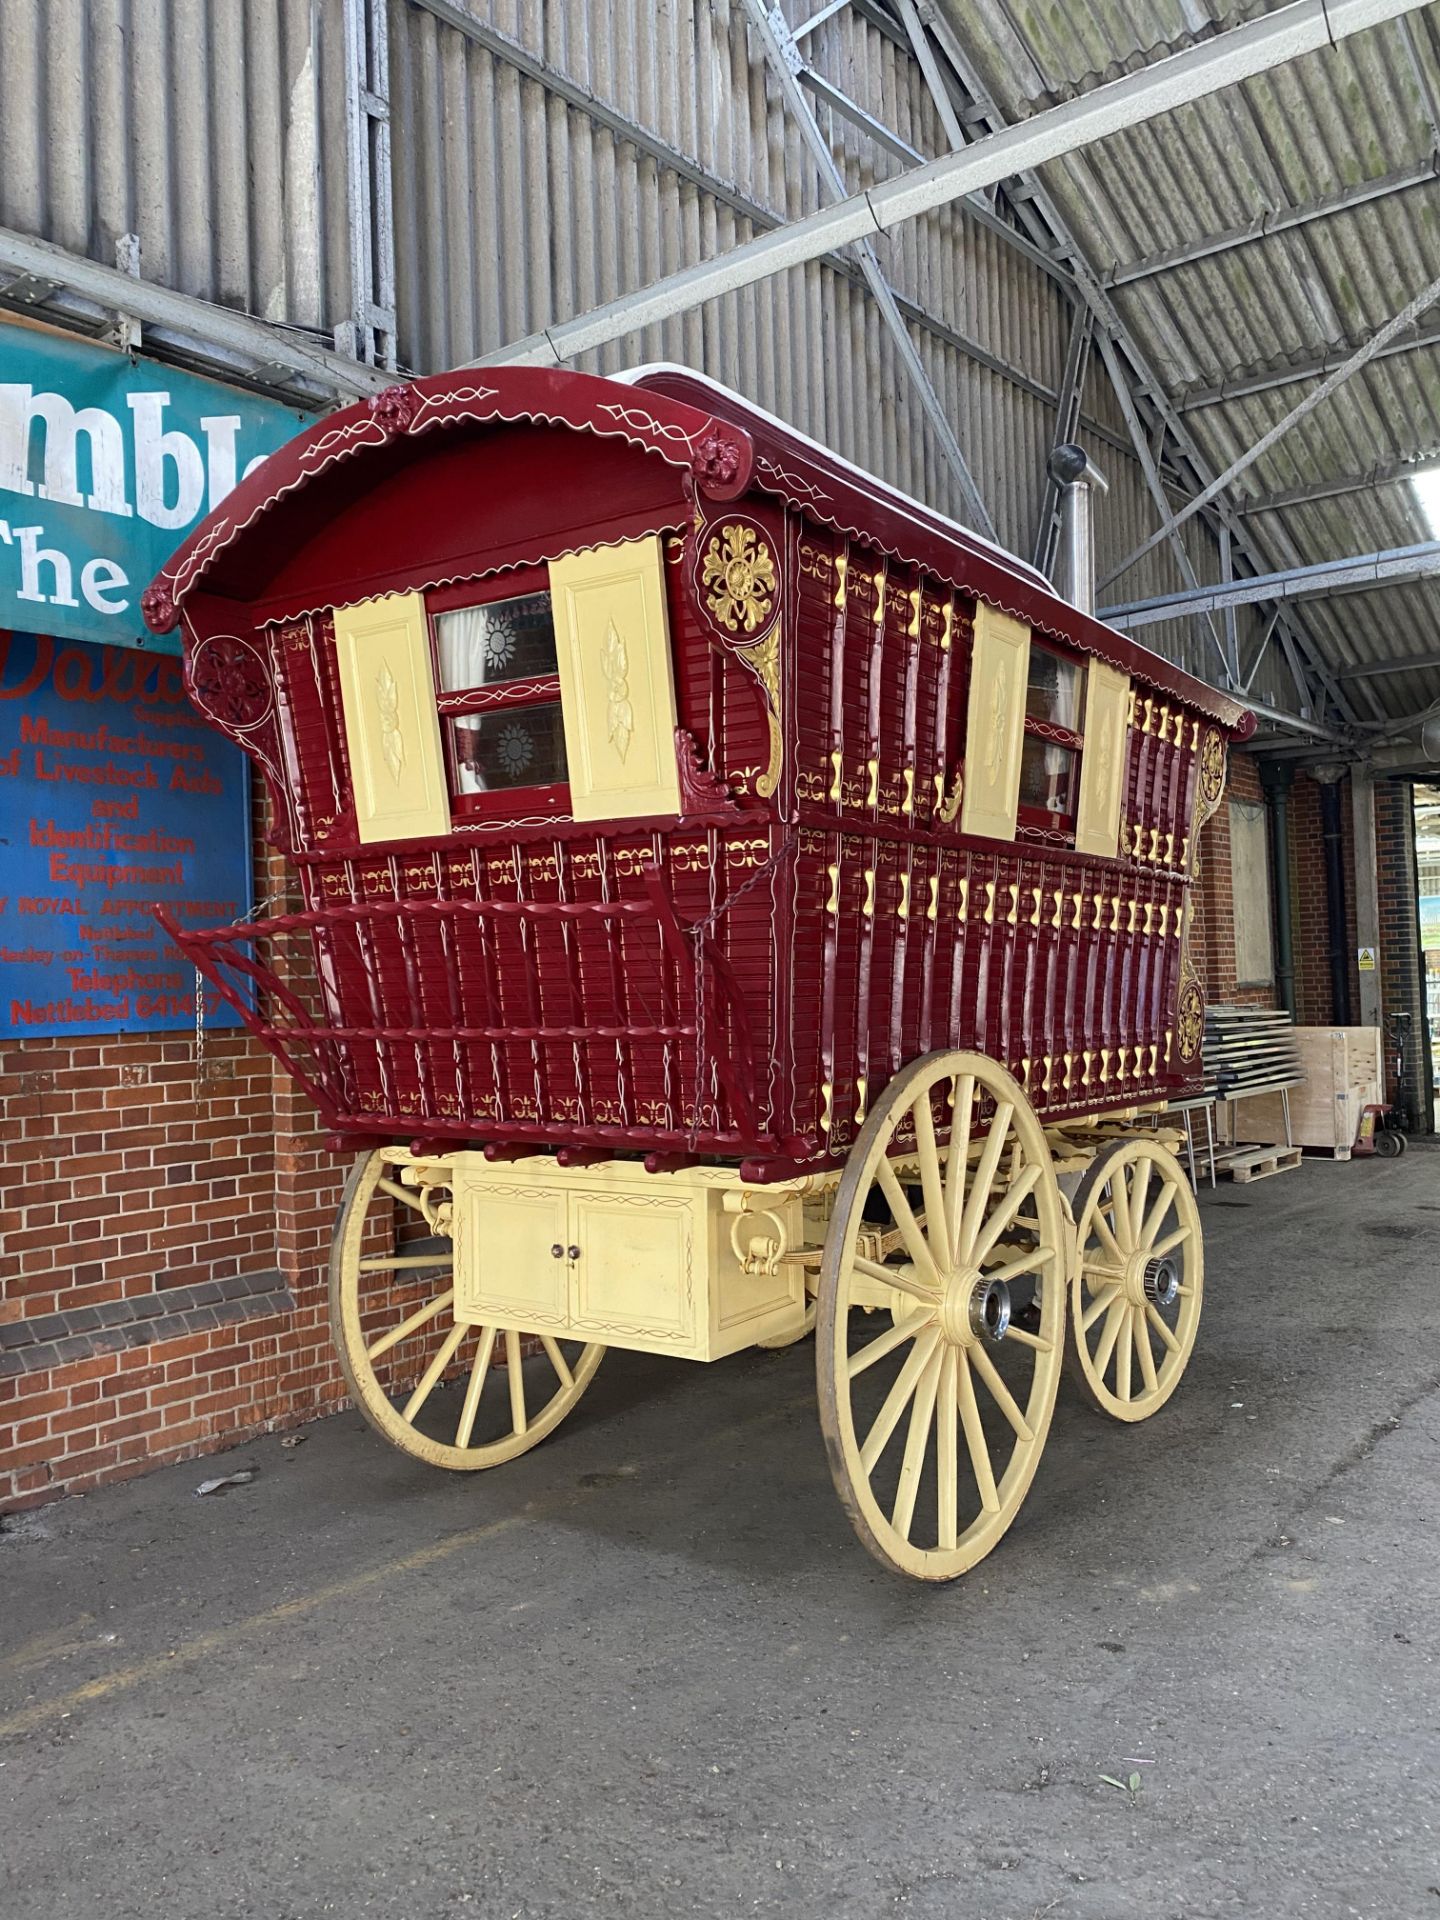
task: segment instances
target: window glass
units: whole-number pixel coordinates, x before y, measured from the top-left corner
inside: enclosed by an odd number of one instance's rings
[[[556,645],[549,595],[542,593],[444,612],[435,616],[441,687],[447,693],[473,690],[515,680],[552,675],[557,671]]]
[[[1049,743],[1037,736],[1027,735],[1023,740],[1019,800],[1021,805],[1059,816],[1073,814],[1077,755],[1072,749]]]
[[[545,786],[565,782],[568,777],[560,702],[504,708],[452,717],[448,723],[451,731],[457,795],[479,794],[515,788]]]
[[[1033,642],[1030,650],[1026,705],[1026,718],[1047,721],[1075,732],[1081,731],[1082,675],[1078,664],[1064,659]]]

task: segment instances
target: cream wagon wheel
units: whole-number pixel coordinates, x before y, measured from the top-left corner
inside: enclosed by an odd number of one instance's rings
[[[543,1440],[572,1410],[599,1365],[605,1347],[544,1335],[537,1341],[510,1328],[457,1322],[453,1315],[453,1244],[448,1235],[449,1193],[442,1187],[418,1191],[400,1181],[398,1168],[378,1150],[358,1157],[346,1184],[332,1247],[330,1267],[330,1322],[341,1366],[357,1406],[372,1426],[400,1449],[430,1464],[463,1471],[487,1468],[515,1458]]]
[[[1055,1404],[1064,1342],[1066,1247],[1059,1189],[1044,1132],[1016,1080],[984,1055],[940,1051],[913,1062],[890,1082],[854,1145],[841,1178],[821,1264],[817,1337],[817,1367],[821,1422],[835,1486],[863,1543],[881,1563],[927,1581],[953,1580],[990,1552],[1011,1525],[1035,1474]],[[936,1138],[949,1130],[948,1151]]]
[[[1094,1407],[1124,1422],[1138,1422],[1158,1411],[1174,1393],[1195,1344],[1203,1296],[1203,1241],[1198,1206],[1177,1158],[1158,1142],[1137,1135],[1105,1147],[1082,1177],[1072,1202],[1076,1225],[1076,1256],[1071,1280],[1072,1368]]]

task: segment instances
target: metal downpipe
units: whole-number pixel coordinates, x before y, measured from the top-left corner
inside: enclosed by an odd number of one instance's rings
[[[1266,799],[1274,901],[1275,987],[1280,1006],[1294,1018],[1295,1012],[1293,930],[1290,888],[1291,883],[1288,824],[1288,800],[1293,772],[1288,762],[1270,760],[1262,763],[1260,773],[1262,791]]]
[[[1343,832],[1341,794],[1342,769],[1327,766],[1313,770],[1321,788],[1321,809],[1325,859],[1326,907],[1333,1024],[1353,1025],[1349,977],[1348,952],[1349,947],[1343,857]]]

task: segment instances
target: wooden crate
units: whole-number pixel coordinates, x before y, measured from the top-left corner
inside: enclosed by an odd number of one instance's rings
[[[1349,1159],[1363,1106],[1382,1100],[1381,1030],[1366,1026],[1344,1027],[1296,1027],[1293,1034],[1306,1081],[1290,1090],[1291,1136],[1295,1145],[1327,1150],[1338,1159]],[[1240,1109],[1236,1131],[1247,1141],[1277,1143],[1285,1140],[1284,1115],[1278,1093],[1245,1100]]]

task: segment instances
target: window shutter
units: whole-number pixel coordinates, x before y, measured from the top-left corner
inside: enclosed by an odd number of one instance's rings
[[[1075,842],[1077,852],[1108,858],[1117,856],[1127,757],[1126,719],[1130,682],[1127,676],[1099,660],[1092,660],[1088,669],[1084,721],[1084,747],[1082,752]]]
[[[390,595],[334,610],[336,646],[359,840],[368,843],[446,835],[452,826],[439,727],[427,621],[422,596],[411,593]]]
[[[982,603],[977,606],[969,693],[965,779],[961,816],[962,833],[1012,841],[1017,818],[1030,640],[1029,626]]]
[[[576,820],[606,820],[678,814],[680,805],[675,739],[676,709],[659,537],[648,537],[552,561],[550,570],[572,808]]]

